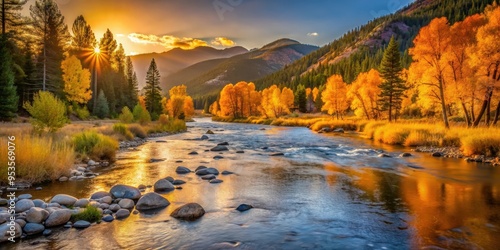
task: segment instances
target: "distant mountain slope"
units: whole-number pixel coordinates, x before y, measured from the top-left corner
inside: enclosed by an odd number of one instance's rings
[[[235,83],[241,81],[252,81],[263,77],[283,68],[287,65],[318,49],[318,46],[306,45],[290,39],[281,39],[264,46],[265,47],[225,59],[221,59],[209,60],[195,64],[163,78],[162,83],[165,91],[176,85],[183,84],[187,85],[189,93],[195,97],[217,94],[226,83]]]
[[[360,27],[349,31],[340,38],[295,62],[285,68],[256,81],[257,88],[261,89],[277,83],[294,89],[300,84],[310,87],[320,86],[326,82],[326,78],[334,74],[341,74],[346,82],[351,83],[360,72],[365,72],[380,65],[384,49],[391,37],[395,36],[400,44],[400,49],[403,54],[403,65],[407,67],[411,62],[411,58],[408,54],[408,50],[413,44],[413,40],[421,28],[429,23],[433,18],[445,16],[452,23],[463,20],[466,16],[482,12],[488,4],[493,4],[493,0],[417,0],[394,14],[378,18]]]
[[[227,58],[248,52],[248,50],[239,46],[234,47],[220,50],[210,47],[198,47],[191,50],[185,50],[177,48],[163,53],[153,53],[136,55],[131,57],[141,87],[144,86],[146,74],[151,61],[154,57],[162,76],[166,76],[181,69],[185,68],[199,62],[220,58]]]

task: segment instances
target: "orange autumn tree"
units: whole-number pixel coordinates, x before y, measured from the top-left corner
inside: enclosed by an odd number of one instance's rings
[[[194,114],[194,106],[192,98],[187,94],[187,88],[184,84],[179,86],[176,86],[169,90],[169,99],[163,98],[162,102],[164,113],[168,113],[170,117],[175,118],[192,117]]]
[[[262,114],[267,117],[274,117],[279,118],[279,117],[290,113],[290,108],[292,108],[294,104],[294,94],[291,89],[286,87],[281,90],[275,85],[265,89],[261,92],[262,98],[261,102]]]
[[[351,107],[354,111],[356,115],[360,117],[365,116],[369,121],[371,118],[376,119],[380,116],[377,101],[378,103],[378,97],[381,92],[379,86],[383,81],[378,70],[373,69],[368,72],[360,73],[357,78],[350,86],[347,95],[348,98],[353,100],[351,104]]]
[[[259,108],[261,100],[260,95],[255,89],[254,83],[239,82],[235,85],[231,84],[226,85],[222,90],[220,94],[219,107],[220,105],[220,116],[229,116],[235,118],[241,118],[259,114]]]
[[[478,126],[484,114],[486,114],[486,124],[489,125],[491,121],[490,114],[490,107],[500,88],[500,8],[495,4],[488,7],[485,12],[487,23],[478,29],[476,37],[477,43],[469,47],[467,51],[471,55],[470,64],[476,71],[476,76],[479,82],[480,94],[483,102],[480,110],[472,126]],[[500,113],[500,101],[499,99],[497,106],[496,112],[493,124],[497,124]]]
[[[335,115],[337,119],[341,118],[345,111],[349,108],[350,104],[347,97],[347,86],[343,79],[341,75],[333,75],[328,78],[325,91],[323,91],[321,97],[324,104],[321,111],[327,111],[331,115]]]
[[[66,94],[66,99],[70,102],[74,102],[80,104],[85,104],[91,99],[92,93],[90,89],[91,77],[90,71],[88,69],[82,68],[81,62],[74,56],[70,56],[63,61],[62,60],[61,68],[63,73],[62,77],[64,82],[64,91]]]
[[[429,25],[422,28],[414,41],[414,47],[409,51],[414,61],[410,67],[410,74],[414,74],[413,79],[420,79],[419,88],[420,98],[427,102],[436,102],[440,105],[444,124],[447,129],[449,126],[447,108],[447,99],[445,95],[447,88],[445,74],[446,70],[449,66],[445,56],[449,48],[451,41],[451,35],[449,23],[446,17],[432,19]]]

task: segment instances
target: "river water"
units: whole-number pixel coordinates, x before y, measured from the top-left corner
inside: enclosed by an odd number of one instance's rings
[[[118,160],[114,166],[99,170],[100,176],[94,179],[76,182],[46,184],[41,191],[29,190],[34,197],[49,200],[54,194],[65,193],[80,198],[89,196],[96,191],[109,190],[114,184],[151,185],[159,179],[169,176],[186,181],[182,189],[162,195],[172,203],[167,208],[153,213],[132,215],[124,220],[98,224],[82,231],[74,229],[56,229],[52,236],[26,239],[20,243],[6,245],[9,249],[274,249],[497,249],[500,245],[500,168],[468,163],[462,160],[434,158],[418,153],[409,158],[398,158],[398,154],[410,149],[376,144],[356,136],[317,134],[305,128],[291,128],[244,124],[213,123],[208,119],[199,119],[190,125],[189,132],[152,140],[135,151],[123,151],[118,154]],[[232,171],[235,175],[219,176],[224,182],[220,184],[210,184],[193,174],[179,175],[175,173],[176,166],[184,166],[193,170],[201,165]],[[169,216],[174,209],[188,202],[198,202],[208,212],[197,222],[181,222]],[[204,152],[218,143],[228,141],[230,152]],[[234,208],[243,203],[252,204],[255,208],[242,214]],[[209,128],[215,132],[210,141],[189,140],[201,137]],[[394,156],[394,158],[377,158],[382,151]],[[150,158],[163,158],[163,162],[149,163]],[[276,157],[269,156],[275,152],[283,152],[286,156]],[[30,245],[39,240],[49,240],[36,245]],[[217,155],[224,156],[219,161],[212,158]],[[197,151],[200,155],[187,155],[192,151]],[[236,150],[244,150],[245,154],[236,154]]]

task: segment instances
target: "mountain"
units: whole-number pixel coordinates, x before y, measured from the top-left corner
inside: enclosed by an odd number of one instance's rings
[[[240,81],[254,81],[281,69],[291,63],[318,49],[317,46],[302,44],[296,41],[289,39],[281,39],[266,45],[259,49],[252,50],[246,53],[223,59],[216,59],[200,62],[162,78],[163,89],[167,90],[176,85],[186,84],[189,94],[196,98],[208,95],[215,95],[221,90],[223,86],[229,83],[236,83]]]
[[[317,87],[324,84],[329,76],[336,74],[341,74],[347,83],[353,82],[359,73],[368,71],[373,68],[378,68],[382,59],[384,49],[393,35],[400,44],[400,49],[403,55],[402,62],[405,67],[409,66],[412,60],[407,50],[413,46],[413,41],[422,26],[426,26],[433,18],[445,16],[452,23],[463,20],[467,16],[482,12],[488,4],[492,4],[495,0],[417,0],[395,13],[375,19],[362,26],[348,32],[338,39],[276,72],[260,79],[255,82],[259,90],[274,84],[290,87],[294,89],[301,84],[307,87]]]
[[[191,50],[185,50],[178,48],[173,49],[169,51],[161,53],[153,53],[131,56],[132,61],[141,87],[145,85],[145,77],[151,61],[154,58],[158,66],[161,75],[166,76],[181,69],[185,68],[199,62],[213,59],[230,57],[248,52],[248,50],[240,46],[233,47],[220,50],[211,47],[207,47],[198,47]]]

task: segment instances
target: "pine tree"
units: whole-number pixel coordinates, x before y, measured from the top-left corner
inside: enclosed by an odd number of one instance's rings
[[[110,110],[109,109],[108,101],[103,91],[101,90],[99,94],[97,99],[96,108],[94,111],[94,115],[102,119],[108,117],[109,115]]]
[[[405,86],[400,74],[402,70],[401,61],[401,57],[399,49],[399,46],[394,37],[392,37],[386,50],[385,51],[380,68],[381,75],[384,80],[380,86],[381,90],[379,101],[380,105],[384,111],[388,110],[388,120],[392,122],[392,118],[397,119],[397,113],[401,106],[402,100],[404,96]],[[397,111],[396,112],[393,117],[393,111]]]
[[[300,112],[305,113],[307,112],[307,101],[306,90],[304,86],[305,85],[299,85],[295,93],[296,106],[298,106]]]
[[[162,112],[161,102],[162,96],[161,98],[160,78],[160,74],[154,59],[152,59],[146,77],[146,86],[144,87],[145,95],[145,100],[147,109],[149,113],[153,116],[158,115]]]
[[[138,82],[136,73],[135,73],[133,65],[130,57],[126,57],[125,74],[127,81],[127,85],[125,93],[126,97],[126,106],[130,108],[128,109],[133,109],[138,102]]]
[[[14,75],[12,65],[12,59],[10,53],[7,48],[6,44],[7,42],[3,34],[0,38],[0,120],[8,120],[16,116],[18,101],[18,97],[16,93],[16,88],[14,85]]]
[[[1,26],[2,26],[1,34],[4,35],[9,31],[11,27],[19,25],[23,22],[20,12],[25,4],[27,3],[27,0],[1,0],[0,7]]]

